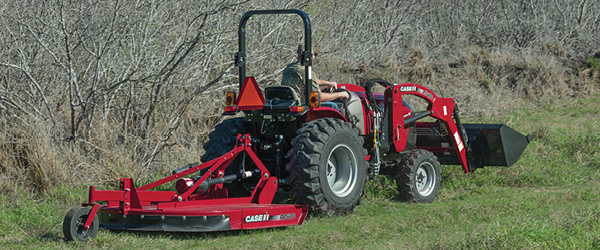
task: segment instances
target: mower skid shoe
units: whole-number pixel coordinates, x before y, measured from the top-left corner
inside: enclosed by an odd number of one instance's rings
[[[211,232],[231,230],[279,227],[294,225],[301,225],[306,217],[308,210],[307,206],[301,205],[292,205],[270,204],[261,205],[247,204],[245,205],[239,204],[226,205],[209,207],[203,206],[186,207],[185,209],[153,210],[146,210],[132,211],[126,216],[121,215],[118,210],[112,209],[101,209],[98,214],[100,222],[100,227],[112,230],[149,231],[182,232]]]
[[[502,166],[509,167],[516,163],[527,146],[532,139],[530,135],[525,136],[504,124],[462,124],[465,130],[468,138],[469,159],[472,170],[486,166]]]

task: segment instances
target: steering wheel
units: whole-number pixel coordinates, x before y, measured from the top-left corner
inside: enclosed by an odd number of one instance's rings
[[[333,93],[336,89],[329,87],[331,86],[325,86],[327,87],[323,87],[321,90],[321,92],[328,93]]]

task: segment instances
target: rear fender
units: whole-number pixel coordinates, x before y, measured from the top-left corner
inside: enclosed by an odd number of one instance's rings
[[[338,111],[332,108],[326,107],[321,107],[317,108],[311,108],[307,113],[305,116],[307,122],[323,118],[333,118],[342,120],[346,122],[348,122],[346,118]]]

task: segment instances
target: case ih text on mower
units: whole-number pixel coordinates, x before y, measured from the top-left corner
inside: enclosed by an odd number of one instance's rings
[[[239,97],[233,92],[227,92],[224,116],[243,112],[244,117],[228,119],[217,125],[204,146],[206,152],[201,159],[203,164],[193,164],[174,170],[170,176],[137,188],[131,178],[121,178],[119,190],[96,190],[93,185],[89,191],[89,201],[70,210],[64,218],[63,231],[68,240],[84,241],[96,237],[99,227],[114,230],[201,232],[278,227],[301,224],[309,211],[331,215],[342,215],[352,211],[358,205],[365,190],[365,182],[381,174],[389,175],[395,178],[401,200],[428,203],[434,200],[440,187],[441,171],[440,164],[459,165],[468,173],[485,166],[510,166],[516,162],[532,138],[501,124],[461,124],[459,110],[453,98],[442,98],[423,86],[411,83],[391,84],[381,79],[370,79],[363,87],[351,84],[339,84],[337,91],[347,91],[350,97],[338,103],[339,110],[320,106],[319,93],[311,90],[312,51],[302,51],[301,65],[305,67],[305,93],[297,93],[289,86],[270,86],[261,91],[253,77],[246,77],[245,23],[254,15],[295,14],[302,18],[304,26],[304,48],[311,48],[311,21],[302,10],[265,10],[245,12],[239,23],[239,49],[234,59],[239,71]],[[417,96],[428,103],[427,110],[416,112],[402,98],[406,95]],[[295,198],[295,204],[271,204],[278,188],[282,188]],[[176,191],[151,191],[156,187],[175,181]],[[375,83],[385,87],[384,93],[374,93],[370,90]],[[434,122],[418,121],[427,117],[435,118]]]

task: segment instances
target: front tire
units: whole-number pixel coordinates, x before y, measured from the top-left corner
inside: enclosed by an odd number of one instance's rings
[[[438,193],[441,184],[441,171],[440,164],[435,156],[429,151],[421,149],[417,149],[405,154],[400,161],[399,168],[396,176],[397,188],[399,192],[400,199],[404,201],[410,201],[422,203],[429,203],[433,202]]]
[[[289,162],[285,167],[290,174],[287,180],[293,188],[289,191],[296,199],[298,203],[308,204],[311,211],[318,213],[322,213],[332,216],[345,214],[353,210],[360,201],[365,189],[367,164],[365,160],[366,150],[362,147],[363,141],[351,124],[337,119],[325,118],[309,122],[297,132],[297,136],[292,141],[292,148],[288,153]]]
[[[86,221],[88,217],[91,210],[89,207],[74,207],[67,213],[63,221],[63,232],[65,237],[67,241],[75,241],[84,242],[91,238],[96,238],[97,234],[99,230],[99,221],[97,216],[95,216],[89,229],[87,231],[84,227]]]

